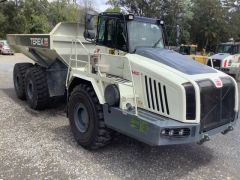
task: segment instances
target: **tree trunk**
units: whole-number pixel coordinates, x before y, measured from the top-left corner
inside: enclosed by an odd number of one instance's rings
[[[207,49],[208,44],[209,40],[207,36],[206,44],[205,45],[205,49]]]

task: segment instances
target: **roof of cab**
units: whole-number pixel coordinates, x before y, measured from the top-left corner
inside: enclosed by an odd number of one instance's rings
[[[240,42],[226,42],[224,43],[220,43],[220,45],[240,45]]]
[[[125,16],[126,20],[130,20],[126,18],[130,15],[133,15],[134,16],[134,20],[140,21],[142,22],[155,23],[159,21],[160,23],[160,19],[154,18],[145,17],[139,16],[135,16],[134,14],[128,13],[130,14],[125,14],[117,12],[105,12],[98,14],[104,16],[105,16],[118,18],[123,19]]]

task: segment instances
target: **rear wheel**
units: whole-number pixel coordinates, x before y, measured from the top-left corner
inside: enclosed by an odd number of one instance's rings
[[[45,109],[48,105],[50,97],[49,96],[47,81],[46,77],[46,73],[44,69],[38,66],[34,66],[28,70],[26,74],[25,87],[26,98],[29,105],[32,109],[41,110],[41,109]]]
[[[16,93],[18,98],[22,100],[25,100],[26,99],[25,90],[25,78],[26,72],[29,68],[33,66],[33,64],[29,63],[18,63],[16,64],[15,64],[13,72],[13,78],[15,90]]]
[[[82,146],[88,149],[97,149],[106,145],[111,141],[111,131],[106,127],[104,123],[102,106],[99,103],[95,93],[91,86],[86,85],[82,84],[75,87],[72,92],[69,99],[68,110],[69,119],[72,131],[75,138],[78,143]]]

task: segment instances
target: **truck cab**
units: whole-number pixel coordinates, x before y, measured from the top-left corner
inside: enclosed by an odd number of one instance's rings
[[[94,26],[90,25],[91,29],[85,29],[85,38],[88,39],[94,36],[96,45],[97,45],[129,53],[134,53],[137,48],[145,47],[164,48],[165,46],[164,31],[163,29],[164,25],[163,21],[156,19],[135,16],[132,14],[124,15],[120,13],[102,13],[98,15],[97,29],[95,33],[93,31],[93,27]],[[91,15],[87,21],[91,22],[90,21],[94,18]]]
[[[180,53],[184,55],[188,55],[189,56],[194,60],[198,61],[199,63],[206,64],[207,62],[208,57],[204,55],[198,54],[197,50],[198,46],[196,45],[186,45],[182,44],[180,47],[179,52]]]
[[[209,57],[207,65],[222,71],[228,74],[231,74],[230,70],[232,63],[236,63],[238,62],[238,58],[234,55],[236,55],[240,53],[240,42],[228,42],[226,43],[222,43],[218,45],[216,54],[210,57]]]

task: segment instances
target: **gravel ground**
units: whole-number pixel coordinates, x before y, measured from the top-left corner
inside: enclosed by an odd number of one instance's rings
[[[70,131],[68,119],[66,118],[64,110],[64,104],[61,104],[57,107],[40,112],[29,109],[26,103],[17,99],[14,91],[12,79],[12,71],[14,64],[18,62],[31,61],[19,53],[14,56],[0,56],[0,179],[87,179],[180,179],[184,180],[189,179],[224,179],[231,180],[233,179],[240,180],[240,128],[238,123],[234,131],[224,136],[218,135],[202,145],[183,145],[159,147],[151,147],[126,137],[121,136],[110,145],[97,151],[88,151],[77,145]]]

